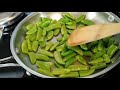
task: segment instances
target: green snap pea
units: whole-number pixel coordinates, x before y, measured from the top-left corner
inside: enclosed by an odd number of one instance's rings
[[[61,56],[66,57],[64,56],[68,56],[68,55],[73,53],[75,51],[71,50],[69,50],[63,53],[61,53]]]
[[[94,66],[90,67],[92,68],[97,69],[105,68],[106,67],[106,63],[104,62],[102,63],[95,64]]]
[[[45,50],[48,50],[52,47],[53,43],[54,42],[49,41],[51,42],[48,42],[45,48]]]
[[[32,27],[36,25],[32,23],[30,25],[29,23],[26,27],[27,30],[31,30]]]
[[[31,28],[26,34],[32,34],[36,32],[37,32],[37,27],[35,26]]]
[[[51,40],[53,38],[53,34],[54,32],[53,31],[49,31],[46,37],[48,39],[46,40]]]
[[[37,32],[36,41],[37,39],[40,43],[41,40],[42,34],[42,28],[39,27]]]
[[[84,70],[88,70],[90,68],[88,66],[84,65],[71,65],[66,68],[70,69],[72,71],[77,71]]]
[[[60,78],[75,78],[79,77],[79,73],[77,72],[70,72],[68,73],[59,75]]]
[[[59,44],[59,42],[57,42],[50,48],[50,51],[56,50],[55,49]]]
[[[86,15],[81,15],[77,18],[76,18],[75,22],[76,20],[77,23],[83,21],[81,20],[85,19]]]
[[[60,68],[55,68],[52,72],[53,75],[58,75],[68,73],[70,72],[70,69]]]
[[[65,65],[65,63],[62,58],[60,54],[60,52],[56,51],[54,53],[54,57],[57,62],[62,65]]]
[[[88,47],[88,49],[90,49],[97,44],[98,44],[98,41],[94,41],[92,42],[87,45]]]
[[[47,70],[50,72],[50,66],[49,65],[44,63],[45,62],[37,61],[36,63],[37,67]]]
[[[32,46],[32,50],[36,52],[38,48],[39,42],[37,41],[33,41]]]
[[[57,22],[57,20],[52,20],[50,24],[51,25],[52,24],[56,24]]]
[[[71,21],[69,22],[67,22],[66,25],[72,25],[74,23]]]
[[[32,34],[26,34],[28,35],[24,38],[28,39],[33,42],[36,38],[36,34],[38,33],[34,33]]]
[[[43,17],[41,18],[42,22],[51,21],[51,19],[49,18]]]
[[[57,37],[57,41],[60,41],[58,42],[62,41],[62,37],[59,37],[58,39]]]
[[[41,27],[41,25],[43,22],[42,21],[38,21],[37,23],[36,21],[36,25],[39,27]]]
[[[62,15],[65,16],[73,20],[75,20],[75,17],[70,13],[66,13]]]
[[[44,48],[46,46],[46,42],[44,41],[40,41],[40,43],[39,43],[41,48]]]
[[[80,77],[82,77],[90,75],[94,73],[95,71],[95,69],[93,67],[92,69],[81,71],[79,71]]]
[[[76,58],[72,57],[73,58],[68,59],[65,64],[65,67],[67,67],[72,64],[72,63],[76,61]]]
[[[109,37],[103,38],[103,41],[107,44],[108,44],[111,37],[110,35]]]
[[[53,57],[53,53],[50,52],[46,50],[42,49],[40,49],[40,51],[38,53],[46,55],[50,57]]]
[[[84,50],[88,50],[87,45],[85,44],[81,44],[80,47]]]
[[[85,56],[89,56],[89,57],[93,56],[93,53],[90,51],[83,51],[83,55]]]
[[[98,51],[100,51],[104,49],[104,44],[102,40],[101,39],[98,43],[98,48],[97,46]]]
[[[82,56],[83,56],[83,52],[80,48],[79,46],[75,46],[73,47],[67,47],[70,49],[76,52]]]
[[[53,62],[42,62],[47,65],[51,68],[55,65],[54,64]]]
[[[108,46],[112,45],[115,41],[115,39],[113,37],[109,39]]]
[[[27,41],[25,39],[22,43],[21,47],[22,51],[22,53],[23,53],[27,54],[28,52],[28,48]]]
[[[114,45],[110,45],[108,48],[107,53],[110,58],[111,58],[118,49],[118,46]]]
[[[36,54],[33,52],[28,52],[28,53],[30,60],[31,64],[35,64],[36,62]]]
[[[52,22],[48,20],[48,21],[43,22],[41,25],[42,28],[46,27]]]
[[[61,55],[67,52],[68,49],[67,48],[66,43],[65,45],[62,52],[61,51]]]
[[[75,56],[77,54],[74,52],[70,54],[63,58],[63,61],[66,61]]]
[[[46,28],[44,28],[42,32],[42,35],[45,36],[46,36],[47,30],[46,32]]]
[[[101,56],[100,58],[94,59],[88,62],[89,64],[94,65],[95,64],[104,62],[104,60]]]
[[[69,33],[68,35],[67,33],[63,35],[62,41],[66,41],[69,37]]]
[[[80,28],[86,26],[84,24],[80,24],[80,26],[79,24],[77,28]]]
[[[102,51],[100,51],[96,53],[90,58],[92,59],[96,59],[104,55],[106,53]]]
[[[54,30],[54,35],[57,36],[59,34],[60,30],[59,28]]]
[[[97,46],[94,46],[91,51],[94,53],[97,53],[98,51],[98,50]]]
[[[67,25],[65,26],[69,29],[76,29],[76,22],[74,20],[71,25]]]
[[[87,19],[83,19],[81,22],[86,25],[93,25],[95,23],[92,21]]]
[[[65,45],[66,44],[63,44],[57,47],[56,48],[57,51],[61,52],[63,49]]]
[[[63,35],[67,33],[66,27],[67,26],[63,25],[61,27],[61,34]]]
[[[36,56],[36,60],[37,59],[45,61],[50,61],[50,58],[46,55],[41,54],[37,54]]]
[[[60,21],[62,21],[61,24],[65,24],[72,21],[69,17],[64,16],[64,18]]]
[[[32,51],[32,45],[29,39],[25,40],[27,41],[28,49],[28,51]]]
[[[105,55],[104,53],[103,58],[106,63],[110,63],[110,58],[106,53]]]
[[[56,67],[61,68],[65,68],[63,66],[55,61],[54,63]]]
[[[54,29],[61,28],[61,25],[58,23],[54,24],[52,24],[47,27],[46,30],[49,31]]]
[[[38,72],[41,74],[42,74],[53,77],[54,75],[46,70],[44,69],[39,68],[37,71]]]
[[[76,58],[79,62],[85,65],[87,65],[86,61],[85,60],[82,56],[78,55],[77,54]]]
[[[66,31],[70,34],[72,34],[73,30],[68,30]]]

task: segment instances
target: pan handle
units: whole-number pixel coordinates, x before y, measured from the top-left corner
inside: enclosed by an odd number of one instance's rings
[[[9,61],[10,60],[15,58],[12,56],[8,57],[5,58],[1,59],[0,58],[0,63]]]

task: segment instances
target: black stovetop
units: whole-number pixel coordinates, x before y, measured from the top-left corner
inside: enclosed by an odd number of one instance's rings
[[[12,55],[10,49],[10,36],[12,32],[18,23],[28,15],[31,13],[29,12],[25,12],[21,19],[19,20],[14,24],[6,28],[5,29],[4,31],[10,34],[6,35],[3,35],[0,41],[0,59],[8,57]],[[26,69],[25,71],[22,67],[2,67],[4,68],[0,68],[0,78],[37,78],[37,76],[32,75],[28,76],[26,73]],[[118,64],[118,65],[108,72],[96,78],[120,78],[120,64]],[[17,62],[13,59],[12,58],[9,62],[15,63]],[[114,13],[120,17],[120,13],[114,12]]]

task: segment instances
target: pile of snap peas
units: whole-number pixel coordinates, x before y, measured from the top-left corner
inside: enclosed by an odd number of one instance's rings
[[[32,65],[36,65],[38,67],[37,72],[38,72],[45,75],[53,77],[67,78],[84,77],[92,74],[95,73],[96,70],[105,68],[106,67],[111,63],[111,59],[113,56],[118,50],[118,42],[113,38],[115,37],[109,37],[99,40],[86,44],[84,44],[72,47],[68,46],[67,46],[66,42],[69,36],[76,28],[80,28],[86,26],[96,24],[92,21],[85,18],[87,17],[83,14],[76,18],[70,13],[64,13],[62,18],[59,20],[53,20],[49,18],[45,17],[41,17],[37,22],[29,24],[26,27],[27,31],[25,35],[25,37],[21,45],[22,53],[23,53],[29,56],[29,59]]]

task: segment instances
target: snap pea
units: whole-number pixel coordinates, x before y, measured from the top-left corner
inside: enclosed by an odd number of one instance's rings
[[[67,48],[66,43],[65,45],[62,52],[61,51],[61,55],[65,53],[65,51],[66,53],[68,49]]]
[[[92,21],[87,19],[83,19],[81,22],[86,25],[93,25],[95,23]]]
[[[28,49],[28,51],[32,51],[32,45],[29,39],[25,40],[27,41]]]
[[[44,69],[50,72],[50,66],[49,65],[44,63],[45,62],[37,61],[36,62],[37,67]]]
[[[104,49],[104,44],[102,40],[101,39],[98,43],[97,49],[99,50],[97,51],[100,51]]]
[[[59,34],[60,30],[59,28],[54,30],[54,35],[57,36]]]
[[[70,54],[68,54],[65,58],[64,56],[63,61],[66,61],[75,56],[77,54],[74,52]]]
[[[59,44],[59,42],[57,42],[50,48],[50,51],[56,50],[55,49]]]
[[[118,49],[118,46],[114,45],[110,45],[108,48],[107,53],[110,58],[111,58]]]
[[[93,56],[93,53],[90,51],[83,51],[83,55],[85,56],[89,56],[89,57]]]
[[[66,44],[63,44],[57,47],[56,48],[57,51],[61,52],[63,49],[65,45]]]
[[[42,32],[42,35],[45,36],[46,36],[47,30],[45,27]]]
[[[109,39],[108,46],[112,45],[115,41],[115,39],[113,37]]]
[[[38,72],[41,74],[42,74],[53,77],[54,75],[46,70],[44,69],[39,68],[37,71]]]
[[[42,28],[39,27],[37,32],[36,39],[37,40],[40,42],[42,37]]]
[[[98,44],[98,41],[94,41],[92,42],[87,45],[89,50],[90,49],[95,45]]]
[[[36,32],[37,31],[37,27],[35,26],[31,28],[26,34],[32,34]]]
[[[42,28],[46,27],[52,22],[48,20],[48,21],[43,22],[41,25]]]
[[[68,55],[73,53],[75,51],[71,50],[69,50],[63,53],[61,53],[61,56],[66,57],[64,56],[68,56]]]
[[[104,55],[106,53],[104,51],[100,51],[96,53],[90,58],[92,59],[96,59]]]
[[[49,41],[51,42],[48,42],[45,48],[45,50],[48,50],[52,47],[53,43],[54,42]]]
[[[66,68],[70,69],[70,71],[77,71],[84,70],[88,70],[90,68],[88,66],[84,65],[71,65]]]
[[[71,25],[67,25],[65,26],[69,29],[76,29],[76,22],[74,20]]]
[[[95,69],[93,67],[92,69],[81,71],[79,71],[80,77],[82,77],[90,75],[95,72]]]
[[[36,54],[33,52],[28,52],[28,53],[30,60],[31,64],[35,64],[36,62]]]
[[[78,55],[77,54],[76,58],[79,62],[85,65],[87,65],[86,61],[85,60],[82,56]]]
[[[36,21],[36,25],[39,27],[41,27],[41,25],[43,22],[42,21],[38,21],[37,23]]]
[[[69,34],[65,33],[67,34],[64,34],[62,40],[63,42],[67,40],[69,38]]]
[[[53,57],[53,53],[50,52],[46,50],[42,49],[41,48],[38,52],[38,53],[46,55],[50,57]]]
[[[68,48],[76,52],[82,56],[83,56],[83,51],[79,48],[81,47],[77,46],[72,47],[68,46]]]
[[[69,17],[63,16],[65,17],[61,20],[62,22],[60,23],[65,24],[72,21]]]
[[[37,41],[33,41],[32,46],[32,50],[36,52],[38,48],[39,42]]]
[[[57,20],[52,20],[50,24],[50,25],[53,24],[57,23]]]
[[[44,48],[46,46],[46,42],[44,41],[40,41],[40,43],[39,43],[41,48]]]
[[[57,37],[57,41],[60,41],[58,42],[62,41],[62,37],[59,37],[58,39]]]
[[[30,41],[32,42],[36,40],[36,36],[32,37]]]
[[[54,29],[61,28],[61,27],[60,23],[55,23],[57,24],[52,24],[47,27],[46,30],[49,31]]]
[[[61,34],[63,35],[67,33],[66,27],[67,26],[63,25],[61,27]]]
[[[54,53],[54,57],[57,62],[62,65],[65,65],[65,63],[62,58],[60,54],[60,52],[56,51]]]
[[[60,68],[55,68],[52,72],[53,75],[58,75],[68,73],[70,72],[70,69]]]
[[[110,63],[110,58],[106,53],[105,55],[104,53],[103,58],[106,63]]]
[[[38,33],[35,33],[31,34],[26,34],[28,35],[24,38],[31,40],[29,41],[34,41],[36,38],[36,34]]]
[[[62,15],[65,16],[73,20],[75,20],[75,18],[72,14],[68,13],[66,13]]]
[[[85,44],[81,44],[80,47],[84,50],[88,50],[87,45]]]
[[[79,77],[79,73],[77,72],[70,72],[68,73],[59,75],[60,78],[75,78]]]
[[[46,17],[43,17],[41,18],[42,22],[51,21],[51,19]]]
[[[76,61],[76,58],[72,57],[73,58],[68,59],[65,64],[65,67],[67,67],[72,64],[72,63]]]
[[[109,37],[103,38],[103,41],[107,44],[108,44],[111,37],[110,35]]]
[[[55,65],[54,64],[53,62],[42,62],[47,65],[51,68]]]
[[[72,25],[74,23],[71,21],[69,22],[67,22],[66,25]]]
[[[56,67],[57,66],[59,68],[65,68],[63,66],[55,61],[54,63]]]
[[[81,20],[85,19],[86,15],[80,15],[79,17],[74,20],[77,22],[77,23],[83,21]]]
[[[45,61],[50,61],[50,58],[46,55],[41,54],[37,54],[36,56],[36,60],[37,59]]]
[[[27,41],[25,39],[22,43],[21,47],[22,51],[22,53],[23,53],[27,54],[28,52],[28,48]]]
[[[51,40],[53,38],[53,34],[54,32],[53,31],[49,31],[46,37],[48,39],[46,40]]]
[[[98,50],[97,46],[95,46],[90,50],[94,53],[97,53],[98,51]]]
[[[28,24],[26,27],[27,30],[31,30],[31,28],[36,24],[31,23],[32,24]]]
[[[68,30],[66,31],[70,34],[72,34],[73,30]]]
[[[90,67],[92,68],[97,69],[105,68],[106,67],[106,63],[104,62],[102,63],[95,64],[94,66]]]
[[[94,59],[88,62],[89,64],[94,65],[95,64],[104,62],[104,60],[101,56],[100,58]]]

